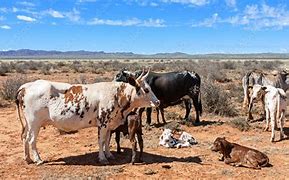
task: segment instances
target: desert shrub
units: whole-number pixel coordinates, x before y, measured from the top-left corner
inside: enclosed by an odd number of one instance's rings
[[[152,70],[155,71],[163,71],[167,68],[166,67],[163,63],[154,63],[152,66]]]
[[[59,62],[57,62],[56,66],[58,67],[62,67],[66,65],[65,62],[61,61]]]
[[[231,69],[236,69],[236,62],[230,61],[225,61],[223,62],[222,63],[223,69],[228,69],[233,70]]]
[[[96,77],[94,81],[94,83],[103,82],[108,82],[113,80],[107,77]]]
[[[41,68],[43,64],[43,62],[31,61],[26,61],[25,63],[24,61],[24,66],[29,70],[35,70],[35,71],[39,69],[41,69]]]
[[[75,79],[74,83],[77,84],[87,84],[88,83],[87,78],[88,80],[87,76],[83,75],[80,75],[79,78]]]
[[[18,73],[25,74],[29,68],[28,69],[27,64],[23,63],[16,63],[15,67],[15,71]]]
[[[229,94],[223,90],[217,85],[210,81],[207,80],[202,83],[202,101],[204,108],[204,110],[208,112],[208,113],[212,113],[223,116],[235,116],[238,114],[237,113],[236,109],[232,103],[231,103]]]
[[[250,126],[247,121],[243,118],[236,118],[232,120],[229,122],[229,126],[230,125],[235,128],[239,129],[241,131],[248,131],[250,127]]]
[[[80,61],[73,61],[73,64],[72,62],[71,67],[74,71],[74,72],[78,73],[82,73],[85,72],[85,69],[82,65]]]
[[[52,65],[47,63],[46,63],[42,65],[41,69],[41,73],[45,75],[50,75],[51,74],[50,70],[52,69]]]
[[[1,63],[0,66],[0,74],[1,76],[5,76],[7,72],[8,73],[12,71],[12,70],[8,63]]]
[[[13,77],[6,79],[8,80],[3,81],[2,86],[1,90],[0,88],[0,93],[1,97],[5,100],[14,100],[16,95],[16,93],[20,86],[28,81],[26,77],[27,76],[15,76],[17,77]]]

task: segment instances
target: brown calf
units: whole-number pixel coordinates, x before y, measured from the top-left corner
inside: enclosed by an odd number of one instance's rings
[[[123,135],[129,135],[129,137],[132,147],[132,156],[131,163],[133,164],[136,162],[141,162],[142,155],[143,151],[143,145],[142,132],[141,123],[140,119],[139,114],[132,112],[127,117],[125,124],[124,124],[120,126],[111,133],[115,132],[115,138],[117,146],[117,153],[119,153],[121,152],[120,141],[120,134],[122,131]],[[138,159],[136,159],[137,145],[136,138],[135,140],[135,135],[137,135],[137,139],[139,144],[140,152]]]
[[[265,167],[265,166],[269,165],[269,158],[263,153],[257,150],[243,146],[240,145],[235,143],[231,143],[226,140],[223,138],[218,137],[214,142],[212,147],[211,148],[212,151],[219,152],[223,155],[220,160],[224,161],[227,164],[235,166],[241,166],[256,169],[261,169],[261,167]]]

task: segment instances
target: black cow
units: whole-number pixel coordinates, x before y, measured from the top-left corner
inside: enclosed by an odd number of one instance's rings
[[[162,111],[161,112],[162,118],[165,124],[164,113],[164,108],[178,104],[183,101],[185,102],[186,110],[185,119],[188,119],[191,108],[191,99],[193,100],[193,104],[196,112],[196,118],[195,123],[200,123],[199,117],[202,113],[201,94],[200,89],[201,81],[200,77],[197,73],[186,71],[181,72],[176,72],[160,73],[150,72],[146,80],[150,86],[152,90],[160,101],[160,105],[157,109],[157,120],[159,124],[159,115],[158,110]],[[138,77],[142,71],[137,71],[134,73],[127,71],[123,68],[115,77],[115,81],[120,81],[127,82],[130,76]],[[152,108],[147,108],[147,124],[151,124],[151,116]],[[144,108],[140,109],[140,117],[144,109]]]

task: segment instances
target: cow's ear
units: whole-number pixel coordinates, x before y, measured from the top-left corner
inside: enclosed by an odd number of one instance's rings
[[[128,79],[128,83],[133,86],[136,87],[137,87],[137,83],[135,79],[134,78],[129,76]]]

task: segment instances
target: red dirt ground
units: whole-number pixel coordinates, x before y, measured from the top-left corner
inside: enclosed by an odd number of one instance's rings
[[[248,179],[286,179],[289,172],[289,145],[288,140],[272,143],[269,141],[270,137],[270,132],[262,132],[263,123],[253,123],[249,131],[242,132],[236,128],[231,127],[228,123],[230,119],[217,116],[207,115],[205,114],[202,118],[203,123],[199,126],[182,126],[181,128],[191,134],[199,143],[190,148],[174,149],[167,149],[158,145],[159,137],[162,132],[162,128],[153,127],[149,130],[144,129],[144,163],[135,165],[129,164],[131,155],[129,139],[122,138],[121,144],[124,148],[124,152],[120,154],[116,154],[115,142],[112,137],[111,147],[112,153],[116,156],[116,161],[111,161],[111,165],[101,166],[98,162],[97,128],[90,128],[81,130],[75,134],[60,135],[56,128],[49,126],[41,130],[37,143],[38,149],[43,160],[47,161],[44,165],[38,166],[32,164],[28,165],[23,161],[23,150],[22,143],[20,139],[21,128],[20,123],[17,119],[14,106],[0,108],[0,179],[54,179],[58,178],[63,179],[86,179],[90,178],[97,179],[142,179],[146,178],[153,179]],[[267,167],[260,170],[254,170],[246,168],[229,166],[218,160],[219,154],[211,151],[209,148],[214,140],[220,136],[225,136],[229,141],[233,141],[243,145],[255,148],[265,153],[269,156],[272,167]],[[78,76],[73,74],[67,76],[63,75],[39,77],[41,78],[68,82],[73,80]],[[173,112],[179,115],[184,115],[184,110],[177,106],[176,107],[167,109],[166,112]],[[285,132],[289,137],[289,123],[285,122]],[[279,131],[275,136],[279,138]],[[170,168],[163,168],[167,164]],[[153,120],[156,120],[154,112]],[[60,80],[59,77],[64,77]]]

